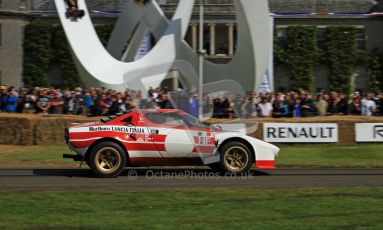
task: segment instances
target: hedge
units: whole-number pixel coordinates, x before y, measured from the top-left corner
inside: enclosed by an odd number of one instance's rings
[[[325,64],[329,66],[331,75],[330,80],[331,90],[334,90],[345,93],[351,93],[352,89],[351,81],[353,73],[353,69],[356,64],[362,64],[366,66],[369,74],[370,84],[370,89],[374,92],[383,91],[382,61],[381,54],[368,54],[364,51],[358,49],[356,39],[356,28],[351,26],[328,26],[326,32],[326,41],[323,49],[319,49],[317,45],[317,29],[313,26],[304,26],[298,25],[288,27],[287,32],[287,42],[286,47],[280,47],[279,42],[279,38],[275,35],[274,44],[274,50],[275,64],[283,63],[288,65],[292,74],[292,89],[303,88],[312,92],[314,91],[314,68],[319,64]],[[70,51],[66,37],[61,26],[58,26],[37,20],[27,25],[25,32],[24,53],[24,82],[27,87],[40,86],[47,86],[50,67],[53,64],[60,66],[63,77],[63,87],[71,87],[82,86],[83,84],[76,69]],[[96,30],[102,43],[106,46],[108,39],[113,28],[110,24],[96,25]]]
[[[25,30],[24,51],[24,71],[23,73],[25,86],[31,88],[37,86],[48,86],[48,78],[50,69],[52,65],[58,65],[61,70],[63,82],[62,87],[73,88],[84,85],[77,71],[70,49],[70,47],[62,27],[50,23],[37,20],[27,25]],[[109,37],[114,26],[107,24],[109,25],[96,25],[96,30],[102,43],[106,46]]]

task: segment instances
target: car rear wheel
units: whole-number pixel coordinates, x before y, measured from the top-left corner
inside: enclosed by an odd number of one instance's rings
[[[254,161],[253,159],[253,155],[249,149],[246,145],[240,142],[230,142],[225,144],[219,149],[221,162],[220,160],[219,165],[222,173],[229,173],[239,175],[243,173],[248,172],[252,165]]]
[[[120,145],[112,142],[101,142],[94,147],[90,155],[90,162],[89,160],[91,170],[99,177],[108,178],[112,178],[117,176],[123,171],[126,164],[127,158],[125,152]]]

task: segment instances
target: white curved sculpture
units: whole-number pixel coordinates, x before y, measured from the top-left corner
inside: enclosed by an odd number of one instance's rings
[[[198,67],[198,60],[197,55],[186,42],[184,38],[187,32],[194,5],[194,0],[181,0],[172,21],[167,19],[156,2],[152,1],[144,6],[133,0],[128,0],[112,34],[107,51],[102,45],[95,31],[84,0],[78,0],[79,9],[83,9],[87,12],[83,18],[75,20],[68,19],[65,15],[66,9],[64,0],[55,0],[58,13],[76,60],[76,64],[85,84],[92,86],[102,86],[121,91],[127,88],[138,90],[145,90],[149,86],[155,86],[154,83],[159,84],[164,79],[171,68],[177,68],[180,62],[184,63],[180,69],[184,77],[184,86],[197,88],[198,80],[195,75],[190,76]],[[236,54],[230,63],[223,65],[214,64],[208,61],[204,62],[205,76],[205,83],[212,85],[223,80],[228,80],[236,82],[246,90],[254,90],[260,85],[267,68],[271,46],[268,4],[268,0],[236,0],[238,32],[238,46]],[[151,32],[158,42],[147,55],[136,61],[132,60],[140,42],[147,31]]]

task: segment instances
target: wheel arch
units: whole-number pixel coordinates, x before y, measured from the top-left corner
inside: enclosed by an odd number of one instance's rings
[[[120,146],[124,151],[126,155],[127,159],[127,165],[129,161],[129,156],[128,152],[126,148],[122,142],[114,138],[106,137],[107,138],[102,138],[97,140],[90,145],[87,150],[85,154],[85,161],[89,161],[90,155],[95,146],[99,144],[99,143],[106,142],[112,142]]]
[[[245,145],[249,148],[253,157],[254,163],[256,160],[256,153],[254,148],[251,143],[247,140],[240,137],[233,137],[226,139],[219,145],[218,150],[219,151],[226,143],[233,142],[239,142]]]

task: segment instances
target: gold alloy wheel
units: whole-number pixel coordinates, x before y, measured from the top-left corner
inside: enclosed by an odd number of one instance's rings
[[[243,147],[239,146],[234,146],[230,148],[224,153],[224,163],[227,168],[234,172],[238,172],[244,169],[248,165],[249,157],[247,151]]]
[[[119,152],[117,149],[110,147],[107,147],[100,149],[97,153],[95,157],[95,162],[96,166],[99,170],[100,171],[104,173],[112,173],[118,169],[121,163],[121,157]]]

